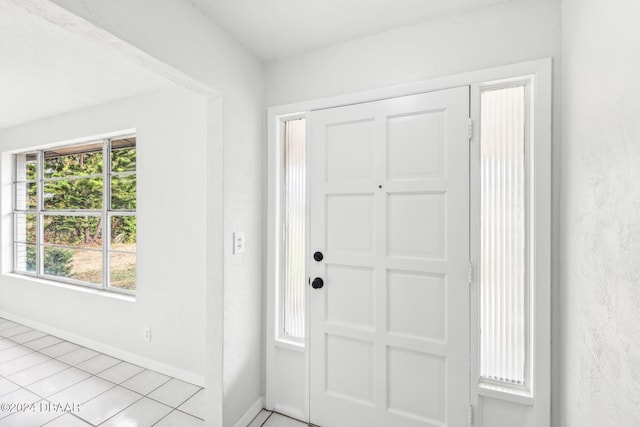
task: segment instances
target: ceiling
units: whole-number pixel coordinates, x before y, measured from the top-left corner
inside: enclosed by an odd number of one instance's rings
[[[89,42],[47,21],[35,16],[6,0],[0,0],[0,129],[45,117],[76,110],[171,86],[171,82],[123,58],[118,54]]]
[[[268,62],[305,51],[396,28],[415,24],[436,18],[468,11],[506,2],[512,0],[190,0],[192,3],[261,59]]]
[[[26,11],[8,0],[0,0],[0,129],[14,125],[172,86],[170,81],[129,61],[117,53],[99,46]],[[481,8],[514,0],[186,0],[192,3],[261,59],[267,62],[351,39],[419,23],[431,19]]]

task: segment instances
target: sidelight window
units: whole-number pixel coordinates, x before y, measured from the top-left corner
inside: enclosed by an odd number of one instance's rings
[[[481,93],[480,172],[480,320],[480,375],[485,380],[513,386],[524,386],[528,379],[529,324],[530,306],[529,255],[528,174],[528,87],[525,83],[506,86],[486,87]]]
[[[305,334],[305,300],[306,266],[305,260],[306,254],[306,199],[305,118],[296,118],[284,121],[283,179],[282,194],[282,271],[281,284],[279,288],[279,296],[281,307],[281,338],[299,342],[304,340]]]

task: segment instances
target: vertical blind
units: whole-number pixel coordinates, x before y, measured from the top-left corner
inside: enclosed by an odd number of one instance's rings
[[[525,142],[526,112],[526,96],[525,85],[505,88],[485,90],[481,95],[481,155],[480,276],[481,376],[486,379],[514,385],[521,385],[525,383],[527,340],[528,289],[526,248],[527,242]]]
[[[305,307],[304,303],[305,287],[305,259],[306,255],[305,232],[305,119],[286,120],[284,126],[284,147],[283,216],[283,276],[280,288],[282,315],[281,333],[285,336],[296,339],[303,339],[305,335]]]

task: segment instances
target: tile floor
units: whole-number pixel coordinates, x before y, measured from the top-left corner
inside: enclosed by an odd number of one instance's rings
[[[248,427],[305,427],[309,424],[304,423],[282,415],[277,413],[273,413],[266,410],[262,410],[252,421]]]
[[[125,427],[134,426],[181,427],[204,426],[204,390],[197,386],[111,357],[5,319],[0,318],[0,427],[10,426],[31,427],[79,427],[94,426]],[[13,411],[6,409],[14,403]],[[283,427],[291,424],[272,424]],[[22,411],[16,411],[18,403]]]

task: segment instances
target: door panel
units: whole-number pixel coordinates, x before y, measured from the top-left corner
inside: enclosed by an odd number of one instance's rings
[[[467,130],[469,89],[464,87],[441,91],[312,112],[309,116],[310,218],[310,252],[322,251],[326,257],[320,262],[310,261],[311,275],[324,279],[324,287],[310,290],[310,421],[324,427],[397,427],[466,426],[469,401],[469,301],[467,270],[469,256],[468,181],[468,141]]]

